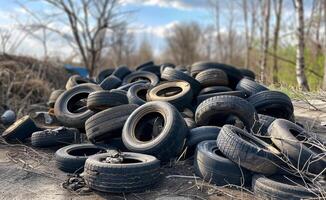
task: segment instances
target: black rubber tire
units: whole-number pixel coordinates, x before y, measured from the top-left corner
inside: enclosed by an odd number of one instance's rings
[[[252,129],[255,134],[263,136],[267,136],[268,134],[268,129],[269,127],[276,118],[266,115],[258,114],[259,121],[255,121],[255,123]]]
[[[255,80],[255,74],[252,70],[248,69],[240,68],[239,70],[243,76],[243,77],[247,78],[251,80]]]
[[[194,160],[194,169],[196,174],[201,177],[205,180],[216,185],[221,186],[230,184],[242,186],[246,183],[250,183],[251,179],[251,175],[249,171],[243,168],[239,168],[241,167],[227,158],[221,153],[216,144],[216,140],[208,140],[202,142],[198,144],[195,155]]]
[[[325,152],[320,148],[312,146],[310,143],[311,142],[310,137],[303,128],[287,120],[281,119],[277,119],[269,126],[268,133],[271,137],[271,139],[276,147],[280,149],[281,152],[289,158],[294,166],[298,167],[300,171],[307,171],[311,173],[318,174],[324,170],[326,166],[326,161]],[[326,172],[323,173],[326,174]]]
[[[33,132],[40,131],[41,129],[37,127],[33,120],[27,115],[25,116],[24,116],[11,125],[2,133],[2,137],[8,142],[24,142],[25,139],[30,137],[31,136]]]
[[[123,80],[123,85],[127,84],[132,83],[139,80],[144,80],[148,82],[149,83],[154,86],[158,84],[159,80],[159,78],[156,74],[146,71],[135,71],[126,76],[125,77]]]
[[[228,79],[227,75],[223,70],[217,69],[208,69],[201,72],[196,75],[196,80],[201,84],[202,88],[213,86],[227,86],[228,84]]]
[[[149,102],[143,105],[138,108],[130,115],[125,124],[123,128],[122,137],[123,141],[125,145],[130,151],[148,154],[153,155],[163,162],[168,161],[172,158],[178,156],[182,149],[187,134],[189,130],[184,120],[181,115],[174,106],[166,102],[154,101],[156,102]],[[142,124],[148,120],[154,116],[150,114],[158,114],[159,112],[164,121],[162,129],[154,136],[152,131]],[[142,120],[147,120],[143,122]]]
[[[90,80],[87,79],[82,77],[79,75],[72,75],[68,80],[65,87],[66,89],[67,90],[68,90],[76,86],[81,84],[90,83]]]
[[[229,82],[229,86],[233,89],[235,88],[238,83],[243,77],[240,71],[236,68],[230,65],[222,64],[223,63],[207,62],[196,62],[198,63],[194,63],[191,67],[191,76],[194,77],[200,72],[207,69],[213,68],[222,70],[227,74]]]
[[[111,75],[107,77],[100,83],[100,86],[105,90],[109,90],[117,88],[121,85],[122,81],[117,77],[113,75]]]
[[[110,90],[110,92],[121,93],[119,94],[127,95],[127,91],[118,89],[114,89]]]
[[[226,92],[232,91],[232,89],[228,87],[224,86],[210,86],[212,87],[207,87],[202,89],[199,94],[200,95],[208,94],[211,93]]]
[[[112,74],[115,69],[113,68],[107,68],[109,69],[104,69],[99,72],[96,78],[96,81],[98,84],[102,83],[103,80]]]
[[[63,147],[56,151],[55,155],[56,167],[65,172],[72,173],[78,173],[83,171],[85,162],[88,157],[96,154],[101,153],[107,152],[107,148],[103,146],[91,144],[75,144]]]
[[[148,61],[137,66],[136,69],[137,70],[139,70],[145,67],[149,66],[153,66],[154,65],[154,61],[150,60],[151,61]]]
[[[54,111],[54,113],[59,122],[63,125],[68,127],[83,128],[85,122],[88,118],[94,114],[94,112],[86,108],[82,112],[76,113],[74,113],[70,111],[71,107],[72,106],[81,99],[85,99],[91,93],[95,91],[99,91],[103,89],[99,86],[95,84],[87,83],[89,84],[82,84],[74,87],[69,90],[65,91],[62,95],[60,95],[55,104]]]
[[[104,91],[96,91],[91,93],[90,93],[87,99],[87,107],[89,110],[96,111],[101,111],[106,109],[109,108],[125,104],[128,104],[128,99],[126,95],[118,92]]]
[[[246,98],[246,94],[244,92],[240,91],[230,91],[226,92],[223,92],[211,93],[200,95],[198,95],[196,99],[197,105],[198,105],[204,101],[212,97],[217,96],[224,96],[224,95],[240,97],[240,98],[244,99]]]
[[[243,80],[242,78],[238,84],[237,83],[236,90],[245,92],[247,96],[250,96],[259,92],[268,90],[268,88],[252,80],[245,78],[243,78]]]
[[[150,72],[155,74],[159,77],[161,76],[160,67],[161,66],[153,65],[147,65],[149,66],[145,66],[138,70],[141,71],[145,71]]]
[[[182,80],[187,82],[190,84],[192,91],[194,95],[194,96],[198,94],[200,92],[201,86],[199,82],[197,80],[190,76],[182,72],[169,67],[168,67],[166,68],[165,68],[161,76],[162,79],[164,80],[173,81],[178,80]]]
[[[116,76],[117,77],[121,80],[123,80],[124,77],[131,73],[131,72],[127,66],[119,66],[121,67],[117,67],[113,72],[112,75]]]
[[[292,118],[294,109],[290,98],[285,94],[281,92],[277,91],[263,91],[253,95],[247,99],[249,103],[251,103],[255,108],[257,112],[257,113],[271,116],[277,118],[281,118],[289,120]]]
[[[266,199],[281,200],[288,199],[295,200],[315,198],[318,199],[316,195],[310,191],[316,192],[316,189],[310,188],[311,191],[308,190],[305,185],[303,181],[297,177],[289,176],[274,175],[269,177],[262,175],[254,175],[252,179],[252,187],[254,194],[257,199]]]
[[[62,129],[59,131],[46,131],[48,130],[34,132],[31,137],[31,142],[32,146],[39,147],[45,147],[56,146],[66,144],[70,144],[77,140],[79,132],[78,129],[73,128],[69,128],[59,127]]]
[[[185,117],[184,120],[186,123],[188,128],[191,129],[195,128],[196,126],[196,125],[195,121],[191,118]]]
[[[160,172],[160,161],[153,156],[136,153],[126,152],[122,152],[124,159],[128,160],[126,164],[124,163],[116,163],[114,164],[106,162],[102,162],[111,154],[109,153],[102,154],[96,155],[91,157],[86,160],[85,167],[84,176],[86,184],[92,189],[103,192],[110,193],[124,193],[139,192],[147,190],[151,188],[158,183],[161,177]],[[133,159],[136,163],[130,163]]]
[[[47,103],[47,104],[50,108],[54,108],[55,103],[58,98],[65,90],[54,90],[50,95],[49,99]]]
[[[113,138],[117,137],[121,137],[121,131],[127,119],[131,113],[139,107],[138,105],[132,104],[127,104],[125,105],[117,106],[113,108],[108,109],[95,114],[86,121],[85,126],[86,135],[89,140],[94,143]]]
[[[186,142],[187,150],[187,155],[193,155],[198,144],[203,141],[208,140],[216,140],[218,135],[220,131],[220,128],[216,126],[202,126],[200,127],[194,128],[190,130],[189,135],[188,133]]]
[[[183,108],[191,105],[193,94],[191,87],[191,86],[192,85],[185,81],[172,81],[164,82],[148,90],[146,99],[148,100],[146,101],[163,101],[171,103],[173,105],[179,109],[183,109]]]
[[[146,97],[148,90],[152,87],[148,84],[144,84],[140,83],[141,84],[136,84],[130,87],[127,93],[127,97],[130,104],[134,104],[141,105],[145,103],[146,103]]]
[[[234,96],[230,96],[224,95],[226,96],[215,96],[208,99],[204,101],[197,107],[195,115],[195,121],[198,126],[211,125],[223,126],[227,121],[228,116],[236,116],[243,124],[245,128],[249,131],[253,125],[257,117],[256,112],[253,106],[245,100],[239,97]]]
[[[124,85],[121,86],[116,89],[121,90],[123,90],[127,92],[129,89],[131,87],[136,84],[142,83],[143,84],[148,84],[148,81],[140,80],[135,82],[134,82]]]
[[[243,130],[231,125],[224,125],[221,130],[217,138],[217,145],[221,152],[228,158],[232,161],[249,170],[257,173],[268,174],[273,174],[278,171],[278,167],[281,163],[281,161],[277,156],[281,157],[281,153],[277,149],[261,140],[253,135]]]

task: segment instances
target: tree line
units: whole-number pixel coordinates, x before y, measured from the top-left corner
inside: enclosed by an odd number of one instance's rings
[[[155,55],[149,39],[145,38],[137,45],[135,34],[130,29],[132,23],[129,19],[133,15],[137,15],[137,11],[128,11],[121,9],[121,0],[100,0],[96,1],[86,0],[77,1],[67,0],[39,0],[53,11],[49,13],[37,12],[27,4],[19,4],[31,18],[30,22],[26,24],[16,19],[20,30],[26,34],[19,34],[19,39],[14,34],[14,30],[0,30],[0,39],[2,52],[17,48],[18,42],[26,37],[32,37],[39,41],[43,46],[45,58],[49,57],[47,50],[49,34],[55,34],[63,38],[93,75],[101,68],[116,66],[122,64],[133,66],[152,59],[158,63],[163,62],[172,62],[178,65],[188,66],[199,60],[210,60],[229,64],[250,69],[254,71],[261,82],[267,84],[273,84],[277,86],[281,84],[294,85],[305,91],[314,90],[321,88],[326,89],[326,58],[326,0],[240,0],[229,1],[213,0],[204,1],[209,18],[205,19],[208,23],[191,22],[183,23],[178,23],[166,32],[165,45],[160,50],[160,55]],[[70,28],[62,31],[60,24]],[[11,37],[17,42],[9,42]]]

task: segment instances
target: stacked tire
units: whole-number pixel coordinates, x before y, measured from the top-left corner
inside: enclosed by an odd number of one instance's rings
[[[48,104],[57,119],[65,128],[47,130],[39,129],[30,117],[26,116],[7,129],[3,135],[8,142],[32,140],[32,145],[38,148],[52,146],[60,147],[55,154],[57,167],[61,170],[70,173],[79,173],[83,172],[86,184],[93,190],[112,193],[137,192],[144,191],[156,185],[161,179],[161,166],[183,158],[193,160],[194,173],[212,184],[221,186],[232,185],[251,187],[257,198],[266,199],[288,199],[319,197],[316,185],[310,182],[311,175],[324,176],[326,167],[325,152],[312,144],[312,140],[321,141],[310,133],[295,123],[293,106],[290,98],[282,92],[270,90],[265,86],[255,81],[255,74],[247,69],[240,69],[226,64],[211,62],[196,62],[188,69],[168,63],[157,65],[151,60],[136,67],[136,71],[124,66],[102,70],[96,77],[90,79],[74,75],[67,82],[65,90],[56,90],[51,94]],[[79,144],[76,135],[87,140]],[[294,185],[286,180],[294,180]],[[299,174],[295,173],[299,169]]]

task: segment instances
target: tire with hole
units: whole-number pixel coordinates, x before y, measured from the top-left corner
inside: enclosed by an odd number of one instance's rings
[[[198,144],[203,141],[208,140],[216,140],[219,133],[220,132],[220,128],[216,126],[200,126],[202,127],[193,128],[190,130],[188,135],[187,136],[186,144],[187,150],[187,155],[193,155]]]
[[[277,118],[281,118],[289,120],[292,118],[294,110],[293,105],[290,98],[285,94],[281,92],[277,91],[263,91],[253,95],[247,99],[249,103],[251,103],[255,108],[257,112],[257,113],[271,116]]]
[[[246,78],[242,78],[238,84],[237,83],[236,90],[237,90],[245,92],[247,96],[250,96],[259,92],[269,90],[266,87],[252,80]]]
[[[37,127],[34,121],[27,115],[25,116],[24,116],[11,125],[2,133],[2,137],[8,142],[24,142],[25,139],[30,137],[33,133],[33,132],[40,131],[41,129]]]
[[[237,118],[236,122],[240,125],[244,127],[249,131],[253,125],[257,117],[256,112],[253,106],[245,100],[239,97],[233,96],[226,95],[222,96],[215,96],[208,99],[204,101],[197,107],[195,115],[195,120],[197,125],[200,126],[211,125],[222,126],[227,123],[228,117],[233,116]]]
[[[217,69],[208,69],[201,72],[196,75],[196,80],[200,83],[203,88],[213,86],[227,86],[228,84],[228,78],[226,74],[223,70]]]
[[[78,102],[83,99],[87,99],[88,95],[93,92],[102,90],[103,89],[99,86],[95,84],[87,83],[89,84],[84,84],[76,86],[64,92],[57,100],[55,104],[54,111],[54,113],[56,117],[63,125],[68,127],[83,128],[84,126],[85,121],[95,113],[92,111],[87,109],[86,104],[85,107],[79,112],[73,111],[73,106]]]
[[[205,180],[216,185],[221,186],[231,184],[241,186],[245,185],[245,183],[250,183],[251,179],[251,176],[249,171],[245,169],[238,166],[238,165],[227,158],[222,154],[216,145],[216,140],[207,140],[198,144],[195,155],[194,160],[194,164],[195,174],[201,177]]]
[[[117,77],[121,80],[123,80],[124,77],[131,73],[131,72],[127,66],[119,66],[121,67],[117,67],[113,72],[112,75],[116,76]]]
[[[68,80],[65,87],[66,89],[67,90],[68,90],[76,86],[81,84],[90,83],[90,80],[86,79],[87,78],[82,77],[79,75],[72,75]]]
[[[58,98],[65,90],[54,90],[50,95],[49,99],[47,103],[47,104],[50,108],[54,108],[55,103]]]
[[[123,81],[123,85],[127,84],[132,83],[139,80],[144,80],[148,82],[149,83],[154,86],[158,84],[159,80],[159,78],[156,74],[146,71],[135,71],[124,77]]]
[[[160,73],[162,74],[165,68],[169,67],[173,68],[177,67],[172,63],[163,63],[160,67]]]
[[[111,154],[107,153],[92,156],[86,160],[84,174],[85,181],[88,186],[92,189],[103,192],[110,193],[127,193],[144,191],[149,189],[156,185],[160,179],[160,161],[153,156],[143,154],[128,152],[122,152],[124,159],[122,163],[118,163],[102,162]]]
[[[86,135],[89,140],[94,143],[113,138],[117,137],[121,137],[121,131],[127,119],[131,113],[140,106],[133,104],[127,104],[125,105],[118,106],[111,108],[107,109],[95,114],[86,121],[85,126]]]
[[[222,153],[228,158],[232,161],[249,170],[258,173],[271,175],[278,171],[278,167],[281,163],[281,160],[278,158],[282,155],[277,149],[261,140],[253,135],[241,129],[231,125],[224,125],[221,130],[217,138],[217,146]]]
[[[104,91],[97,91],[90,93],[87,99],[87,108],[93,111],[101,111],[106,109],[109,108],[122,105],[124,104],[128,104],[128,100],[126,95],[123,94],[118,92]]]
[[[127,97],[130,104],[134,104],[141,105],[145,103],[146,103],[146,97],[148,90],[152,87],[148,84],[136,84],[132,86],[131,86],[128,91],[127,93]]]
[[[244,99],[246,98],[246,94],[244,92],[240,91],[227,91],[229,92],[224,92],[210,93],[206,94],[198,95],[196,99],[197,105],[198,105],[207,99],[208,99],[215,96],[225,96],[223,95],[234,96],[239,97]]]
[[[202,95],[212,93],[227,92],[232,91],[232,89],[228,87],[224,86],[210,86],[212,87],[207,87],[202,89],[199,94],[200,95]]]
[[[163,101],[171,103],[173,105],[179,109],[183,109],[183,108],[191,105],[191,103],[193,95],[192,91],[191,86],[188,82],[184,81],[171,81],[167,82],[164,82],[150,89],[147,94],[147,98],[145,98],[149,101]]]
[[[313,188],[311,184],[309,190],[302,180],[300,178],[292,176],[287,176],[275,175],[268,177],[261,175],[254,175],[252,179],[252,187],[254,194],[257,199],[266,199],[281,200],[288,199],[295,200],[315,198],[318,199],[316,195],[318,194],[317,190]],[[313,192],[317,192],[315,194]]]
[[[155,101],[144,104],[135,110],[128,118],[123,128],[122,138],[125,145],[130,151],[153,155],[163,162],[168,161],[172,158],[178,156],[181,151],[189,130],[183,118],[176,108],[170,104],[166,102]],[[153,130],[159,126],[154,122],[156,121],[160,121],[160,129],[158,132]],[[152,123],[148,123],[153,120],[155,125],[154,127]]]
[[[122,81],[117,77],[113,75],[106,77],[100,84],[101,87],[105,90],[109,90],[117,88],[121,85]]]
[[[79,133],[78,129],[72,128],[59,127],[59,128],[52,130],[47,130],[34,132],[31,137],[31,142],[32,146],[39,147],[45,147],[56,146],[66,144],[70,144],[77,140]]]
[[[56,167],[65,172],[72,173],[76,173],[81,172],[83,171],[85,162],[88,157],[99,153],[103,153],[107,152],[107,148],[103,146],[91,144],[75,144],[63,147],[56,151],[55,155]]]
[[[196,95],[200,92],[201,86],[199,82],[197,80],[190,76],[182,72],[169,67],[165,68],[161,76],[162,79],[165,80],[172,81],[181,80],[185,81],[189,83],[191,87],[191,89],[194,95]]]
[[[310,135],[301,127],[287,120],[281,119],[277,119],[269,126],[268,133],[271,137],[271,139],[276,147],[278,147],[283,154],[287,155],[293,164],[303,171],[307,171],[311,173],[318,174],[322,172],[326,166],[326,160],[325,153],[321,147],[313,146],[311,142],[312,142]],[[326,174],[326,172],[323,173]]]

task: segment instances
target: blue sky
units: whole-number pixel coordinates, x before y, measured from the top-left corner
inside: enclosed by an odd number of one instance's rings
[[[138,42],[145,38],[146,38],[151,42],[156,53],[157,53],[163,48],[165,43],[164,36],[175,24],[195,21],[202,25],[213,23],[211,14],[207,0],[121,0],[123,3],[123,9],[136,11],[130,19],[131,24],[130,25],[136,36]],[[37,2],[39,1],[21,0],[0,0],[0,27],[10,26],[10,25],[15,23],[14,16],[19,16],[22,18],[26,18],[19,7],[16,1],[23,2],[29,2],[28,5],[35,9],[43,9],[44,4],[40,3],[29,3],[32,2]],[[230,0],[235,2],[235,28],[243,30],[243,20],[241,7],[239,5],[242,0]],[[221,13],[221,27],[222,29],[226,27],[229,13],[227,6],[226,1],[222,0],[220,1]],[[41,48],[39,42],[28,39],[25,45],[21,48],[26,50],[24,51],[36,55],[40,54],[36,50],[30,52],[30,46],[36,47],[32,49],[37,49]],[[285,19],[287,14],[293,21],[293,9],[292,0],[285,0],[284,15]],[[55,51],[59,49],[64,52],[70,50],[63,43],[61,47],[58,47],[57,41],[50,42],[50,52],[51,48]],[[309,11],[312,0],[305,0],[305,9]]]

